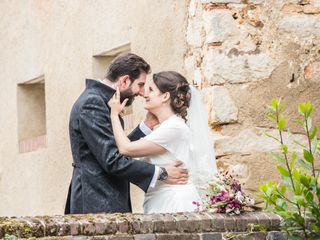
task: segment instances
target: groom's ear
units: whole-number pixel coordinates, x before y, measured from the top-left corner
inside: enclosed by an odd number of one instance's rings
[[[124,90],[128,88],[130,86],[131,82],[129,75],[125,75],[120,77],[119,78],[118,85],[120,90]]]

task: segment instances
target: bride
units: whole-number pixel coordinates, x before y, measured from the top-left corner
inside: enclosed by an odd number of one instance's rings
[[[113,131],[116,143],[121,154],[133,157],[143,157],[144,160],[161,167],[171,163],[175,160],[179,160],[185,163],[183,167],[189,169],[189,179],[187,184],[181,185],[169,185],[159,180],[154,188],[149,188],[145,195],[144,204],[144,213],[165,213],[193,211],[197,209],[197,205],[193,202],[200,202],[199,188],[207,182],[216,172],[216,166],[210,132],[207,122],[207,118],[205,109],[202,103],[200,94],[194,87],[190,86],[186,79],[179,73],[172,71],[164,71],[153,75],[153,80],[145,94],[145,109],[152,113],[158,118],[160,125],[147,136],[136,141],[130,141],[127,137],[122,127],[119,119],[119,115],[127,103],[127,99],[120,103],[120,95],[119,88],[108,104],[111,108],[111,118]]]

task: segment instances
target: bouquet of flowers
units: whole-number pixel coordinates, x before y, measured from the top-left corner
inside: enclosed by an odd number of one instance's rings
[[[193,202],[200,209],[207,210],[211,212],[221,213],[225,213],[231,215],[238,215],[242,212],[247,211],[253,211],[258,208],[255,206],[255,201],[243,192],[240,182],[227,172],[223,173],[218,173],[210,183],[209,181],[208,187],[204,189],[204,193],[202,199],[202,205],[198,202]]]

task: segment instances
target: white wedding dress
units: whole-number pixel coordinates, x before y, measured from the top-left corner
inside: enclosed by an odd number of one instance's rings
[[[172,163],[177,160],[184,162],[184,168],[188,168],[192,166],[191,161],[195,161],[192,158],[192,146],[191,142],[192,136],[191,131],[182,118],[175,115],[173,115],[166,120],[155,130],[144,138],[144,139],[160,145],[168,151],[158,155],[147,157],[144,160],[158,166],[164,166]],[[193,202],[200,202],[200,196],[190,177],[188,183],[184,185],[171,185],[158,181],[154,188],[149,188],[145,195],[144,204],[144,213],[163,213],[186,212],[194,211],[198,208]]]

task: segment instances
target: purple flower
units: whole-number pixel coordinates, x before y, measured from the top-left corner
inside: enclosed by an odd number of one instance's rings
[[[238,180],[233,180],[232,184],[231,185],[231,189],[235,192],[241,191],[241,185]]]
[[[245,209],[243,208],[251,203],[251,199],[246,196],[242,189],[240,182],[227,172],[223,173],[217,174],[216,178],[211,181],[208,185],[206,198],[204,202],[204,208],[212,212],[222,213],[226,213],[231,215],[236,214],[241,214],[239,213]],[[195,203],[198,207],[197,202],[193,202]]]
[[[196,205],[198,208],[200,205],[200,203],[196,201],[193,201],[192,204]]]
[[[229,196],[228,192],[224,191],[221,191],[221,192],[217,194],[216,199],[219,201],[224,201],[227,197],[228,199],[228,194]]]
[[[234,199],[230,201],[230,204],[235,208],[240,208],[241,206],[241,202],[236,199]]]

